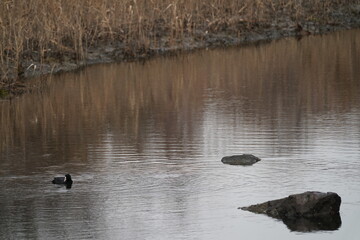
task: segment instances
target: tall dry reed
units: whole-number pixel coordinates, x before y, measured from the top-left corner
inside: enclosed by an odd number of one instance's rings
[[[200,32],[219,32],[228,29],[241,32],[240,24],[252,24],[256,22],[264,22],[285,16],[290,16],[293,20],[312,17],[324,19],[326,14],[343,5],[360,2],[359,0],[233,0],[87,0],[53,0],[49,1],[37,0],[1,0],[0,6],[0,89],[10,77],[15,78],[23,73],[25,69],[33,67],[32,62],[50,62],[54,59],[59,61],[69,59],[82,60],[86,59],[88,48],[111,42],[121,43],[128,52],[134,52],[154,46],[164,37],[175,43],[180,41],[186,36],[193,36]]]

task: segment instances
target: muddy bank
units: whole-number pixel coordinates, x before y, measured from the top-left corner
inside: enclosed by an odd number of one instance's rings
[[[19,71],[18,76],[10,76],[8,80],[0,83],[0,98],[7,99],[31,91],[41,88],[41,81],[36,81],[28,80],[39,76],[77,70],[93,64],[127,61],[136,61],[145,60],[155,56],[173,54],[207,48],[221,47],[243,45],[260,43],[287,37],[296,37],[300,39],[308,35],[323,34],[336,31],[356,28],[360,28],[360,5],[353,5],[345,9],[339,9],[335,12],[332,12],[326,21],[314,19],[292,20],[291,16],[278,17],[274,20],[260,21],[251,22],[240,18],[227,19],[222,22],[213,23],[199,28],[194,32],[182,35],[175,39],[169,36],[169,32],[163,31],[157,32],[158,37],[147,45],[128,46],[121,41],[112,41],[87,48],[83,60],[78,60],[76,54],[69,53],[61,54],[57,54],[49,49],[45,59],[37,61],[39,53],[35,51],[27,53],[27,57],[20,62],[21,71]]]

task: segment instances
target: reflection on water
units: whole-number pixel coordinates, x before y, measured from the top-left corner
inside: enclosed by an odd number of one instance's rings
[[[63,74],[47,80],[48,86],[42,93],[25,96],[9,102],[0,102],[0,177],[3,187],[0,193],[0,236],[6,238],[64,238],[159,239],[261,239],[274,234],[280,239],[349,239],[360,234],[357,224],[360,202],[360,67],[360,31],[348,31],[325,36],[313,36],[299,40],[287,39],[264,45],[230,49],[201,51],[175,57],[157,58],[145,63],[130,63],[95,66],[76,73]],[[280,223],[271,219],[237,210],[237,207],[309,190],[337,192],[342,198],[341,215],[343,223],[339,231],[300,235],[290,232]],[[249,168],[223,165],[220,161],[223,156],[251,152],[264,160]],[[51,185],[51,180],[55,175],[69,173],[73,176],[74,183],[71,190]]]
[[[340,229],[341,223],[341,219],[340,214],[337,214],[333,215],[327,215],[322,217],[312,218],[302,218],[288,219],[284,219],[282,220],[290,230],[294,231],[303,232],[309,232],[323,230],[331,231]]]

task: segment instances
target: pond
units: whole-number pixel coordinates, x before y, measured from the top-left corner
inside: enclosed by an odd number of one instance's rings
[[[159,57],[145,62],[96,65],[74,73],[67,73],[47,78],[41,91],[8,101],[0,101],[0,179],[2,183],[0,194],[0,239],[251,239],[268,239],[270,235],[277,239],[356,239],[360,234],[358,221],[360,210],[360,30],[351,30],[320,36],[311,36],[300,39],[284,39],[268,43],[223,49],[209,49],[175,56]],[[340,213],[342,223],[336,231],[298,231],[287,227],[282,221],[237,209],[241,207],[283,197],[305,191],[337,192],[342,198]],[[249,152],[262,159],[252,166],[233,166],[222,164],[221,157]],[[74,181],[71,189],[51,184],[53,176],[61,176],[70,172]]]

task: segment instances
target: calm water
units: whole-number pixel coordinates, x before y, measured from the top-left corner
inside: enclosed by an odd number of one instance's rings
[[[0,239],[254,239],[357,239],[360,235],[359,221],[360,213],[360,30],[305,38],[301,40],[287,39],[258,46],[204,51],[173,57],[156,58],[145,63],[130,63],[94,66],[76,73],[60,75],[47,80],[45,89],[38,94],[27,95],[9,102],[0,101],[0,178],[1,182],[0,201]],[[337,231],[292,232],[281,221],[236,209],[240,207],[309,190],[337,192],[342,198],[341,213],[342,225]],[[249,167],[223,165],[220,161],[224,155],[251,153],[262,158],[261,162]],[[50,183],[52,178],[70,172],[74,181],[73,188],[57,187]]]

